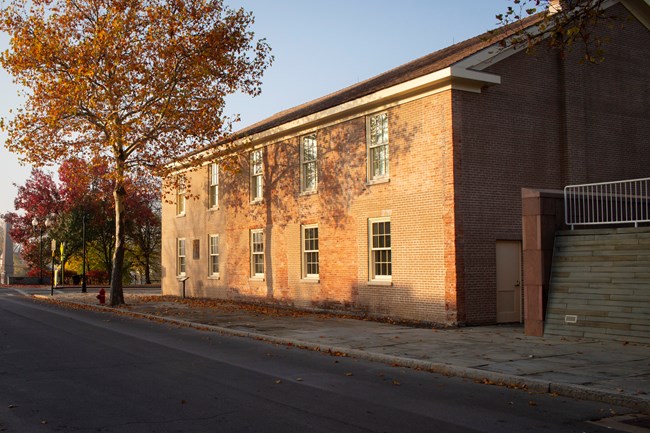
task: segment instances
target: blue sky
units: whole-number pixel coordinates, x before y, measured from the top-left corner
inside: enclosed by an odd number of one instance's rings
[[[281,111],[343,88],[376,75],[424,55],[477,35],[495,27],[495,15],[506,10],[510,0],[329,0],[325,1],[303,0],[227,0],[227,4],[244,7],[254,13],[256,21],[253,29],[259,37],[265,37],[272,47],[275,63],[265,75],[262,95],[256,98],[233,96],[228,101],[226,113],[240,113],[242,122],[235,129],[249,125]],[[29,167],[20,166],[17,157],[0,146],[0,214],[12,210],[16,189],[14,183],[23,184],[30,171]],[[16,98],[16,89],[4,71],[0,69],[0,116],[7,117],[11,109],[19,106],[21,102]],[[8,49],[8,37],[0,33],[0,50]],[[4,144],[4,135],[0,135],[0,139]]]

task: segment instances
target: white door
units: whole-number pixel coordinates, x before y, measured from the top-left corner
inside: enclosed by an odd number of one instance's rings
[[[521,241],[496,241],[497,306],[497,323],[520,322],[521,320],[522,287],[521,280]]]

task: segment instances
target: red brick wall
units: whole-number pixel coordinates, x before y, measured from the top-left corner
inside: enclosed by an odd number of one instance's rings
[[[447,91],[388,109],[389,125],[390,181],[371,185],[366,182],[366,122],[363,116],[318,130],[319,174],[318,193],[307,195],[300,195],[298,136],[266,146],[264,152],[265,197],[263,203],[249,203],[248,155],[242,155],[236,169],[220,175],[220,209],[215,211],[207,210],[207,166],[190,175],[193,191],[200,199],[188,201],[186,216],[176,217],[172,203],[164,206],[163,266],[166,270],[163,282],[164,293],[177,293],[179,285],[174,272],[176,238],[200,239],[202,255],[199,261],[188,256],[187,291],[190,295],[232,298],[259,298],[304,307],[321,307],[364,311],[370,314],[441,323],[456,323],[453,190],[453,156],[451,152],[451,92]],[[393,265],[392,285],[373,285],[368,283],[368,218],[390,216]],[[301,277],[300,224],[317,224],[319,228],[320,282],[303,281]],[[264,281],[250,281],[249,230],[264,227],[266,236],[266,277]],[[220,235],[221,273],[219,280],[207,279],[207,250],[209,233]]]
[[[485,89],[481,94],[454,91],[454,122],[462,126],[455,128],[454,142],[458,150],[457,186],[459,243],[464,247],[460,264],[464,279],[459,292],[464,292],[465,322],[472,324],[494,323],[496,319],[495,241],[501,239],[521,239],[521,187],[559,189],[568,184],[628,179],[649,176],[650,154],[647,148],[647,138],[650,133],[650,59],[647,48],[650,44],[650,32],[636,21],[625,21],[625,28],[615,30],[611,44],[606,47],[606,61],[598,65],[580,65],[574,53],[563,62],[554,54],[541,49],[534,55],[519,53],[487,69],[501,76],[502,84]],[[625,13],[623,6],[615,6],[615,13]]]

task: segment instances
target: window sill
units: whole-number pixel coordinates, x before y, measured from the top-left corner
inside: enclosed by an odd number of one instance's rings
[[[253,200],[250,201],[250,205],[254,205],[261,204],[263,203],[263,199],[261,198]]]
[[[186,213],[180,213],[182,214],[177,214],[175,215],[177,219],[178,218],[185,217],[186,215]]]
[[[254,277],[250,277],[249,280],[250,281],[262,282],[266,280],[265,279],[264,276],[252,276]]]
[[[393,284],[392,280],[371,280],[367,282],[369,286],[393,286]]]
[[[219,206],[215,206],[217,207],[209,207],[208,210],[210,212],[212,212],[220,210]]]
[[[304,191],[300,192],[299,196],[309,196],[318,194],[318,190],[307,190],[309,191]]]
[[[214,275],[210,275],[206,278],[208,278],[208,280],[220,280],[220,275],[218,274],[212,274]]]
[[[368,186],[378,184],[389,183],[390,181],[390,177],[383,177],[381,178],[371,179],[366,182],[367,187]]]
[[[315,284],[319,284],[320,282],[320,281],[319,277],[305,277],[300,280],[301,283]]]

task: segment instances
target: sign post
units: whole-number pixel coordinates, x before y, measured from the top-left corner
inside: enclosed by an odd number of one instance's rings
[[[53,296],[54,284],[54,263],[56,248],[56,240],[52,239],[51,244],[51,253],[52,257],[51,272],[51,296]]]

